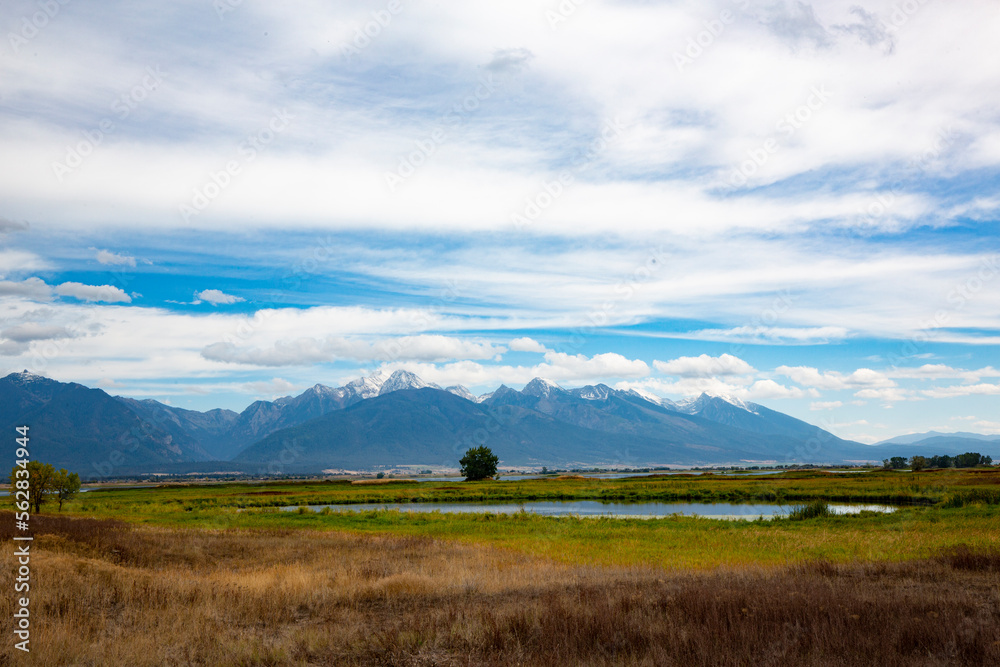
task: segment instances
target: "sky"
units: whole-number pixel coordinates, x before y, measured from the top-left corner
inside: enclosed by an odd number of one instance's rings
[[[676,399],[708,392],[754,401],[865,443],[925,430],[1000,433],[1000,54],[1000,9],[995,2],[888,1],[808,2],[594,0],[463,2],[457,0],[84,2],[14,0],[0,9],[0,373],[23,370],[190,409],[231,408],[402,367],[442,386],[462,384],[478,394],[544,377],[570,388],[599,382]]]

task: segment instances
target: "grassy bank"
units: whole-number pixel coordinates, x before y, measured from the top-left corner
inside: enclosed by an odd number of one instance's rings
[[[291,505],[408,502],[481,502],[568,500],[599,500],[625,502],[661,501],[732,502],[768,502],[787,503],[816,500],[905,504],[932,504],[952,501],[973,493],[979,502],[1000,503],[1000,469],[958,470],[951,469],[916,473],[875,471],[866,473],[793,472],[767,476],[677,475],[615,479],[571,478],[449,483],[407,482],[358,485],[347,480],[256,484],[239,483],[159,486],[155,488],[101,490],[81,495],[71,509],[102,514],[118,511],[152,513],[180,509],[279,507]]]
[[[919,473],[832,474],[816,472],[736,478],[718,476],[641,478],[608,480],[568,479],[500,482],[357,485],[345,482],[186,485],[100,491],[82,494],[67,507],[68,513],[174,527],[279,530],[297,528],[365,534],[389,534],[488,544],[565,563],[662,567],[678,569],[757,564],[774,565],[825,559],[835,562],[886,561],[927,558],[945,548],[963,544],[979,548],[994,545],[1000,532],[1000,471],[950,471]],[[771,501],[793,504],[799,499],[923,502],[889,515],[871,514],[790,521],[732,522],[680,517],[650,520],[551,518],[524,513],[509,515],[414,514],[403,512],[333,512],[329,514],[278,512],[277,507],[311,504],[377,502],[562,499]]]

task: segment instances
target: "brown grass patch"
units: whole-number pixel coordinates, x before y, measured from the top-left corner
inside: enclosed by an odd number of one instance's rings
[[[351,482],[351,485],[377,485],[400,484],[408,484],[417,482],[419,480],[411,479],[372,479],[368,480],[355,480]]]
[[[958,547],[932,560],[897,563],[834,564],[822,561],[787,568],[753,568],[694,573],[644,569],[571,567],[482,546],[411,537],[366,536],[306,531],[177,530],[43,515],[33,518],[31,613],[33,653],[24,657],[13,649],[9,629],[14,594],[0,596],[5,641],[0,647],[0,664],[81,665],[875,665],[1000,665],[996,628],[1000,625],[1000,554]],[[13,591],[13,549],[5,548],[0,586]],[[0,537],[10,544],[11,514],[0,514]]]

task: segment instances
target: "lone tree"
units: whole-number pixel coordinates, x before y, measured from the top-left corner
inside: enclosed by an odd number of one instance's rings
[[[18,496],[17,491],[27,491],[28,501],[36,514],[41,512],[41,506],[53,496],[58,500],[60,512],[64,502],[70,500],[79,492],[81,484],[78,473],[70,473],[65,469],[55,470],[51,464],[47,464],[36,461],[29,461],[25,469],[15,465],[11,473],[11,498],[16,502],[23,500],[23,496]]]
[[[81,485],[80,479],[78,473],[70,473],[64,468],[58,471],[54,476],[53,481],[53,491],[58,499],[59,507],[59,511],[61,511],[63,503],[73,498],[79,492]]]
[[[56,473],[52,464],[44,464],[38,461],[29,461],[24,469],[15,465],[11,473],[11,498],[16,502],[23,500],[24,496],[18,496],[17,492],[26,491],[30,505],[35,513],[40,513],[42,504],[46,501],[52,490],[53,479]]]
[[[484,446],[468,449],[460,461],[462,474],[464,475],[467,481],[475,481],[495,477],[497,473],[497,467],[499,460],[488,447]]]
[[[912,471],[917,472],[926,469],[928,464],[927,459],[923,456],[915,455],[910,458],[910,467]]]

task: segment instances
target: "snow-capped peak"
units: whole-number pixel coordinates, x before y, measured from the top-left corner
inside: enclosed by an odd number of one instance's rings
[[[673,408],[677,407],[675,403],[667,399],[663,398],[643,389],[629,388],[625,393],[635,396],[651,403],[665,407]]]
[[[448,392],[465,399],[474,402],[478,402],[477,398],[463,385],[455,385],[453,386],[449,386],[444,390]]]
[[[30,373],[27,369],[23,371],[11,373],[4,378],[21,386],[48,380],[46,377]]]
[[[417,389],[429,387],[437,389],[441,389],[438,385],[424,381],[416,375],[408,371],[402,370],[397,370],[387,379],[382,383],[377,394],[382,395],[395,391],[409,389]]]
[[[589,385],[576,390],[577,395],[581,398],[587,400],[605,400],[615,391],[603,383],[596,385]]]
[[[305,392],[321,398],[328,397],[332,397],[339,399],[343,397],[349,393],[349,389],[345,387],[337,387],[335,388],[320,384],[316,384]]]
[[[378,371],[370,376],[356,379],[346,384],[344,388],[348,391],[364,399],[370,398],[379,395],[380,389],[388,378],[383,371]]]
[[[722,400],[734,406],[756,415],[755,404],[749,403],[741,399],[731,395],[725,394],[719,394],[714,396],[714,397]]]
[[[714,400],[721,400],[733,406],[756,415],[755,404],[748,403],[737,397],[727,394],[710,394],[706,392],[699,396],[690,398],[677,402],[676,407],[677,410],[688,414],[698,414],[703,410]]]
[[[558,384],[546,379],[536,377],[532,380],[522,389],[521,393],[527,395],[542,397],[547,397],[553,392],[565,392]]]

